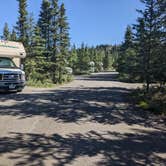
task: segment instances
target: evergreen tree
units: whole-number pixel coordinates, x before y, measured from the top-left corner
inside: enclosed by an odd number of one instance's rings
[[[112,48],[112,56],[113,60],[112,67],[113,69],[117,69],[117,61],[119,56],[119,52],[121,45],[114,45]]]
[[[63,3],[60,6],[59,13],[59,17],[58,21],[59,25],[59,52],[56,58],[56,67],[58,71],[58,79],[57,81],[61,83],[63,78],[63,74],[65,74],[65,67],[67,66],[68,62],[67,63],[68,57],[68,51],[70,43],[69,42],[69,26],[67,20],[65,7]]]
[[[133,34],[131,26],[127,26],[125,34],[125,40],[123,44],[121,45],[120,50],[120,51],[117,62],[118,63],[117,66],[117,71],[121,73],[123,75],[127,75],[124,77],[127,77],[128,79],[130,72],[131,74],[132,68],[131,64],[132,65],[134,65],[133,60],[135,55],[134,51],[134,47]]]
[[[156,48],[156,54],[154,62],[155,69],[154,72],[154,76],[155,80],[157,80],[160,84],[160,86],[163,86],[166,82],[166,49],[166,30],[165,32],[166,26],[166,1],[164,0],[158,0],[156,3],[156,11],[158,15],[157,18],[157,25],[158,29],[156,34],[159,42],[158,47],[154,47]]]
[[[106,55],[105,52],[106,54],[105,50],[101,49],[96,47],[95,49],[94,47],[94,59],[93,57],[95,64],[95,71],[98,72],[103,70],[103,66],[105,62],[106,58],[105,59]]]
[[[141,81],[146,80],[146,74],[145,76],[146,70],[146,47],[147,43],[146,32],[147,34],[145,27],[145,22],[143,18],[138,18],[137,22],[139,23],[136,25],[134,25],[134,29],[136,30],[135,37],[135,42],[137,54],[136,62],[137,60],[136,70],[137,74],[140,78]]]
[[[104,52],[105,50],[105,55],[103,59],[103,66],[104,70],[109,70],[110,66],[110,49],[107,45],[107,47],[105,47]]]
[[[78,60],[77,63],[76,67],[77,65],[77,72],[81,74],[82,73],[88,73],[90,69],[89,62],[90,64],[90,58],[88,53],[88,49],[87,46],[83,45],[85,44],[83,42],[81,45],[81,49],[80,47],[77,51]]]
[[[42,2],[41,9],[38,22],[38,26],[40,27],[41,31],[41,35],[44,40],[45,38],[45,48],[46,56],[48,59],[50,52],[50,48],[51,44],[50,39],[50,33],[51,17],[51,3],[47,0],[43,0]]]
[[[59,37],[58,30],[59,32],[59,25],[58,21],[59,13],[58,0],[51,0],[51,23],[50,30],[51,36],[50,34],[51,40],[51,66],[50,70],[51,69],[52,81],[55,82],[56,82],[57,69],[56,60],[57,62],[57,57],[59,53],[58,47]]]
[[[32,48],[31,53],[32,51],[32,57],[43,57],[43,56],[45,49],[45,39],[42,38],[41,35],[40,29],[37,25],[34,29],[34,32],[32,36]]]
[[[28,14],[27,22],[28,26],[27,31],[27,47],[26,48],[27,56],[31,57],[32,55],[32,49],[33,51],[32,43],[34,35],[35,29],[35,23],[34,19],[33,14],[32,12],[29,16]]]
[[[10,36],[10,40],[13,41],[17,41],[17,35],[14,29],[13,28],[11,35]]]
[[[58,52],[58,44],[59,38],[58,34],[59,28],[59,24],[58,20],[59,21],[58,19],[59,13],[58,0],[51,0],[51,23],[50,27],[51,41],[52,46],[53,56],[57,56],[56,55]]]
[[[139,10],[139,13],[143,14],[141,18],[139,18],[139,22],[138,26],[137,33],[138,44],[140,52],[140,55],[142,55],[144,63],[143,62],[144,66],[143,68],[144,70],[144,75],[145,75],[144,79],[146,83],[146,88],[147,92],[149,91],[149,87],[151,83],[155,81],[156,73],[158,73],[157,75],[159,74],[158,71],[160,71],[161,63],[162,63],[161,60],[160,54],[162,49],[161,48],[162,43],[161,38],[161,32],[162,26],[160,21],[161,17],[161,14],[158,7],[158,0],[141,0],[145,5],[145,10]],[[161,71],[160,76],[162,73]]]
[[[32,38],[31,49],[31,53],[26,59],[26,68],[27,78],[35,81],[39,81],[44,82],[44,80],[46,80],[48,73],[47,74],[48,69],[47,65],[48,65],[46,61],[44,56],[45,46],[45,41],[41,36],[40,28],[37,25],[34,29],[34,32]]]
[[[28,26],[27,21],[27,17],[28,13],[26,7],[27,9],[27,0],[17,0],[19,4],[19,15],[16,28],[17,29],[18,39],[20,41],[25,45],[23,46],[27,46],[28,45],[27,32]]]
[[[127,49],[133,47],[133,41],[134,37],[133,39],[133,34],[131,26],[128,25],[126,29],[125,36],[125,40],[122,46],[122,49],[126,50]]]
[[[10,40],[10,33],[9,28],[7,23],[6,22],[3,30],[3,39],[6,40]]]
[[[59,49],[61,54],[66,54],[66,53],[68,50],[70,44],[69,39],[69,25],[67,21],[66,13],[66,9],[65,8],[64,3],[62,3],[59,10],[59,42],[60,40],[59,45]]]
[[[31,47],[34,33],[35,25],[34,17],[33,13],[30,13],[30,15],[28,15],[27,23],[28,23],[27,33],[28,43],[29,47]]]
[[[75,72],[77,68],[77,65],[76,67],[78,59],[77,54],[77,50],[75,45],[73,45],[70,52],[69,60],[67,61],[69,61],[69,65],[73,70]]]

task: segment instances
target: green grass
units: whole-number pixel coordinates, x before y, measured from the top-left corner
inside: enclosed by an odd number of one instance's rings
[[[156,87],[152,87],[147,95],[147,92],[146,94],[144,89],[139,89],[135,90],[132,94],[132,98],[135,104],[140,108],[144,110],[148,110],[155,114],[164,115],[166,115],[166,88],[165,88],[161,90],[160,88]]]
[[[56,86],[56,84],[54,84],[47,80],[43,83],[43,82],[35,80],[28,80],[27,82],[27,86],[38,88],[51,88]]]
[[[64,74],[63,79],[61,84],[59,83],[56,84],[52,83],[52,81],[48,79],[47,79],[43,81],[37,80],[33,80],[31,79],[27,81],[27,86],[38,88],[51,88],[67,83],[73,81],[74,77],[71,75],[65,75]]]
[[[145,101],[140,101],[138,104],[138,106],[146,110],[150,108],[149,103]]]

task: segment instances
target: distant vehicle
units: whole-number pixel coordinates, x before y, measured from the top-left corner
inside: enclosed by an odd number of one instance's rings
[[[26,53],[23,44],[18,42],[4,41],[0,40],[0,90],[3,91],[9,91],[13,90],[18,92],[22,91],[25,85],[25,73],[23,70],[23,66],[21,63],[21,59],[26,57]]]
[[[89,63],[90,69],[91,74],[92,73],[95,72],[95,62],[94,61],[90,61]]]
[[[65,69],[68,74],[72,74],[73,73],[73,69],[70,67],[65,67]]]

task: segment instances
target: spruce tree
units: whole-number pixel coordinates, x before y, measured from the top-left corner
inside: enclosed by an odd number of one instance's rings
[[[90,68],[89,64],[90,60],[90,58],[87,53],[88,53],[87,50],[87,45],[86,47],[84,43],[82,43],[81,46],[82,47],[77,50],[78,59],[76,67],[77,65],[77,71],[79,74],[84,73],[88,73]]]
[[[11,35],[10,36],[10,40],[13,41],[17,41],[17,35],[14,29],[13,28]]]
[[[34,32],[32,36],[32,48],[31,53],[32,51],[32,57],[43,57],[43,56],[45,49],[45,38],[44,40],[41,36],[41,32],[39,27],[37,25],[34,29]]]
[[[103,66],[104,70],[109,70],[110,66],[110,48],[107,46],[105,46],[104,51],[105,57],[104,55],[103,62]]]
[[[27,22],[28,24],[27,33],[28,43],[29,47],[31,47],[34,33],[35,25],[34,17],[33,13],[30,13],[28,16]]]
[[[69,65],[73,70],[75,73],[77,66],[76,66],[78,59],[77,55],[78,56],[77,54],[77,50],[75,45],[73,45],[70,51],[69,61]]]
[[[155,68],[154,75],[155,80],[159,82],[161,87],[166,83],[166,50],[166,30],[165,32],[166,26],[166,1],[164,0],[158,0],[156,3],[156,11],[158,15],[157,18],[157,24],[158,30],[156,34],[159,42],[158,47],[156,49],[156,57],[154,61]]]
[[[27,9],[27,0],[17,0],[19,4],[19,14],[16,28],[18,36],[18,40],[23,43],[26,48],[28,44],[27,33],[28,26],[27,21],[27,17],[28,13],[26,7]]]
[[[3,30],[3,39],[6,40],[10,40],[10,33],[9,28],[7,23],[6,22]]]
[[[125,39],[120,48],[120,51],[119,56],[117,62],[118,63],[117,67],[117,71],[119,72],[127,78],[124,79],[129,79],[129,76],[132,70],[132,65],[134,65],[133,60],[135,55],[134,50],[134,45],[133,34],[131,26],[127,26],[125,34]]]
[[[69,26],[67,20],[65,7],[63,3],[60,5],[59,14],[58,22],[59,24],[59,52],[56,58],[56,65],[58,72],[58,81],[59,83],[63,82],[63,76],[65,73],[65,67],[67,66],[68,62],[67,63],[68,55],[68,51],[70,43],[69,42]]]
[[[127,49],[133,47],[133,36],[132,27],[128,25],[126,29],[125,36],[125,40],[122,46],[122,49],[126,50]]]
[[[66,54],[66,53],[68,50],[70,44],[69,39],[69,25],[67,21],[66,10],[64,4],[65,3],[62,3],[59,10],[59,42],[60,40],[59,45],[61,55],[62,54]]]
[[[55,82],[56,82],[57,76],[57,64],[56,66],[57,56],[59,51],[58,48],[59,36],[58,31],[59,33],[59,25],[58,21],[59,21],[58,19],[59,13],[58,0],[51,0],[51,22],[50,29],[51,45],[51,68],[49,69],[51,69],[50,73],[51,71],[52,81]]]
[[[140,54],[142,55],[144,63],[144,67],[143,67],[145,72],[144,75],[145,75],[144,79],[146,83],[146,90],[148,93],[150,85],[150,84],[154,82],[155,81],[155,77],[159,74],[158,71],[160,71],[160,67],[162,62],[159,60],[161,59],[160,54],[162,49],[160,49],[161,43],[162,43],[161,38],[161,32],[162,26],[160,22],[161,16],[158,9],[158,5],[157,5],[159,1],[157,0],[141,0],[145,5],[145,9],[143,10],[139,10],[139,12],[143,16],[138,19],[143,21],[142,22],[142,24],[139,20],[138,26],[137,33],[138,45],[140,49]],[[142,38],[142,41],[138,38],[141,34]],[[142,30],[141,28],[142,25]],[[157,75],[156,74],[157,73],[158,73]]]
[[[45,41],[41,36],[40,28],[37,26],[36,26],[33,33],[31,47],[31,53],[26,59],[26,68],[27,78],[32,80],[35,81],[39,81],[44,82],[44,79],[46,79],[46,77],[48,69],[46,69],[47,67],[47,63],[44,56],[45,46]]]
[[[142,18],[138,18],[137,22],[139,23],[133,26],[135,27],[132,27],[136,30],[135,37],[135,46],[137,54],[136,57],[137,64],[136,67],[137,76],[140,77],[140,80],[145,81],[146,79],[146,51],[147,51],[146,48],[147,43],[146,32],[147,34],[145,27],[145,20]]]
[[[27,22],[28,26],[27,31],[27,47],[26,48],[27,56],[30,57],[32,56],[32,41],[34,36],[35,26],[35,21],[34,20],[33,13],[32,13],[28,15]]]
[[[45,53],[46,52],[45,56],[48,58],[50,54],[50,47],[51,43],[50,38],[50,33],[51,17],[51,5],[50,1],[46,0],[43,0],[41,5],[41,9],[38,22],[38,26],[40,27],[41,31],[41,35],[44,40],[45,38],[45,51],[46,49]]]
[[[59,24],[58,20],[59,21],[58,19],[59,13],[58,0],[51,0],[51,20],[50,31],[51,37],[50,35],[51,39],[51,45],[52,43],[51,47],[52,45],[53,56],[57,56],[56,55],[58,51],[58,43],[59,39],[58,32],[59,28]]]

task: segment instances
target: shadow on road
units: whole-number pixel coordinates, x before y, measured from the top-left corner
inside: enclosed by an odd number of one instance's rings
[[[125,123],[131,125],[136,124],[153,127],[157,128],[158,127],[156,119],[151,118],[154,116],[149,117],[149,113],[144,112],[140,110],[140,111],[136,110],[133,105],[129,102],[128,98],[130,91],[129,89],[113,87],[101,87],[97,88],[92,88],[72,89],[51,91],[46,93],[19,94],[10,94],[6,95],[2,94],[0,96],[0,101],[4,102],[10,99],[15,102],[10,105],[0,105],[0,116],[6,115],[17,116],[20,118],[24,118],[31,117],[39,115],[47,117],[53,118],[58,121],[66,123],[71,122],[80,122],[84,117],[84,121],[88,117],[87,121],[91,121],[106,124],[112,124]]]
[[[136,131],[137,134],[131,134],[105,131],[104,133],[93,131],[86,133],[71,134],[64,137],[58,134],[54,134],[49,136],[42,134],[16,133],[10,133],[10,137],[0,137],[0,156],[9,153],[11,154],[10,159],[17,160],[16,165],[27,165],[31,162],[31,165],[45,165],[45,160],[53,159],[56,163],[52,165],[62,166],[66,164],[70,164],[80,157],[94,157],[98,155],[102,156],[101,162],[95,164],[99,166],[104,165],[104,166],[117,165],[136,165],[140,166],[147,165],[164,165],[166,162],[166,158],[162,157],[162,154],[166,153],[166,146],[165,142],[166,138],[166,131],[164,123],[145,112],[137,109],[129,102],[129,95],[131,90],[129,89],[117,87],[98,87],[96,88],[72,88],[56,90],[51,90],[47,92],[43,93],[36,92],[24,94],[0,94],[0,100],[2,104],[0,107],[0,116],[14,116],[21,118],[34,117],[38,115],[54,119],[56,121],[66,123],[72,122],[76,123],[82,121],[86,121],[113,125],[123,123],[130,125],[138,125],[151,127],[158,130],[149,131],[139,130]],[[93,78],[96,80],[107,80],[103,75]],[[4,105],[8,100],[11,100],[10,105]],[[110,79],[114,80],[114,78],[107,78]]]
[[[71,134],[66,137],[56,134],[50,136],[46,136],[42,134],[11,133],[11,137],[0,138],[0,155],[10,152],[16,154],[9,157],[13,160],[18,159],[17,163],[15,165],[23,166],[24,165],[39,165],[43,166],[47,164],[43,163],[48,160],[52,160],[56,162],[51,165],[62,166],[66,164],[72,164],[77,158],[82,157],[94,157],[98,155],[102,155],[102,160],[99,162],[95,162],[96,166],[125,165],[127,166],[132,165],[136,165],[140,166],[145,165],[150,165],[154,166],[157,165],[164,166],[166,162],[166,159],[161,156],[157,155],[158,154],[166,153],[166,146],[165,141],[166,137],[166,133],[161,135],[161,132],[157,131],[149,132],[138,130],[139,134],[122,134],[115,132],[107,132],[102,135],[94,131],[90,131],[84,135],[80,134]],[[103,135],[114,136],[117,139],[112,139],[104,138]]]

